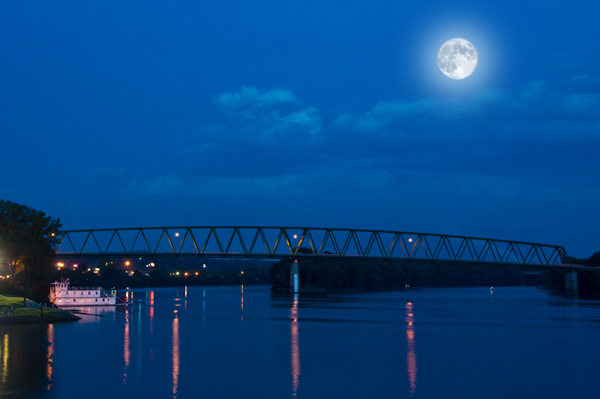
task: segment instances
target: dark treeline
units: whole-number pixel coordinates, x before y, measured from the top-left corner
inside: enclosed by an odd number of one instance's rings
[[[407,285],[415,287],[481,286],[508,286],[523,285],[523,274],[519,269],[510,267],[492,267],[458,264],[393,262],[372,260],[299,259],[299,279],[301,288],[330,290],[341,289],[369,289],[403,287]],[[291,260],[282,260],[272,265],[269,270],[272,285],[274,290],[289,290],[289,284]]]
[[[54,219],[43,212],[24,205],[5,200],[0,200],[0,274],[2,278],[0,285],[0,292],[4,293],[30,297],[39,301],[47,297],[48,291],[47,280],[52,271],[52,261],[54,257],[53,247],[58,243],[58,231],[62,225],[59,219]]]
[[[577,274],[579,296],[587,297],[600,297],[600,270],[597,271],[578,271]],[[561,271],[547,271],[542,274],[541,279],[543,285],[547,288],[561,292],[565,292],[565,272]],[[600,252],[597,252],[588,258],[579,258],[569,257],[564,259],[562,263],[565,263],[581,265],[592,268],[600,268]]]

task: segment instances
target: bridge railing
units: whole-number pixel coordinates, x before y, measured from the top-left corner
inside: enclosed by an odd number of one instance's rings
[[[72,230],[57,232],[60,239],[55,251],[59,257],[123,256],[179,256],[268,258],[307,257],[366,258],[400,260],[416,260],[534,265],[532,264],[553,265],[559,264],[567,255],[563,246],[476,237],[395,231],[327,228],[286,227],[185,226],[179,227],[128,228],[114,229]]]

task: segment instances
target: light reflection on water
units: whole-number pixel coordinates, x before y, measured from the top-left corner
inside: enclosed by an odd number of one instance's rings
[[[176,313],[172,323],[172,382],[173,380],[172,397],[177,398],[178,394],[179,380],[180,358],[179,335],[179,319]]]
[[[130,363],[130,322],[129,309],[125,307],[124,340],[124,349],[123,354],[124,362],[124,366],[123,383],[127,383],[128,370]]]
[[[405,322],[407,323],[406,327],[407,345],[407,369],[410,388],[409,389],[409,396],[411,396],[415,393],[417,377],[417,362],[415,348],[415,340],[414,321],[413,304],[409,302],[405,305],[406,313]]]
[[[89,397],[92,391],[97,398],[161,397],[184,398],[207,397],[298,398],[361,397],[396,398],[478,398],[484,390],[488,399],[511,397],[595,397],[595,373],[600,367],[598,336],[600,332],[600,303],[552,296],[543,291],[525,288],[497,289],[491,303],[489,289],[408,290],[374,293],[271,294],[267,288],[237,287],[224,288],[187,288],[187,306],[176,307],[185,297],[185,288],[165,288],[135,291],[135,300],[124,306],[109,308],[80,308],[81,322],[46,325],[36,323],[0,327],[0,396],[38,398]],[[303,332],[301,360],[299,333]],[[464,375],[469,375],[469,384],[464,384]]]
[[[154,291],[150,291],[149,296],[150,294],[149,313],[149,322],[150,324],[149,329],[150,337],[149,335],[150,347],[150,360],[153,360],[154,356],[153,334],[154,329],[153,325],[154,321]]]
[[[300,361],[299,338],[298,313],[298,295],[296,292],[293,299],[290,315],[291,320],[291,351],[292,385],[292,396],[296,398],[298,394],[300,371]]]
[[[3,370],[2,377],[3,383],[6,383],[7,379],[8,368],[9,350],[9,335],[5,333],[4,338],[2,350],[3,364]]]
[[[54,341],[54,324],[49,324],[47,331],[47,337],[49,345],[48,346],[47,361],[47,365],[46,376],[48,380],[47,386],[47,390],[50,391],[52,383],[52,375],[53,369],[52,367],[53,363]]]

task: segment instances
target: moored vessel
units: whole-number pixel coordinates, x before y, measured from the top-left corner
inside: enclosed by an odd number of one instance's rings
[[[116,305],[116,292],[114,291],[110,293],[106,292],[102,287],[71,287],[69,281],[54,282],[50,286],[50,292],[49,299],[54,305],[59,307],[90,306],[111,306]]]

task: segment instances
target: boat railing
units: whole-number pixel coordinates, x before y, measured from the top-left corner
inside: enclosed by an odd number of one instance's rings
[[[68,290],[72,290],[91,291],[102,290],[102,287],[69,287]]]
[[[100,296],[103,297],[111,297],[115,296],[116,292],[114,291],[113,291],[110,293],[106,292],[104,289],[100,288]]]

